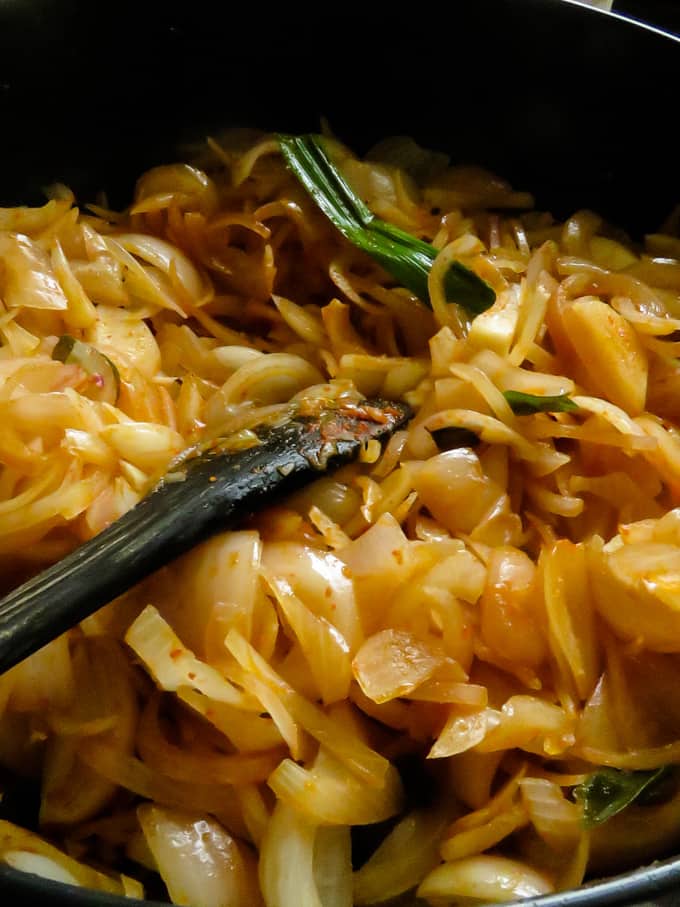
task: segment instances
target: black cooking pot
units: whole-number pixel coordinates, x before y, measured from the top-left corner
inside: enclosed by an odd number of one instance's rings
[[[191,1],[176,11],[170,3],[118,0],[0,0],[0,205],[41,201],[41,187],[56,180],[70,184],[84,202],[105,188],[114,203],[126,204],[136,176],[146,167],[177,158],[177,144],[223,126],[242,125],[297,131],[317,128],[320,114],[328,117],[334,131],[359,151],[387,134],[408,133],[425,145],[450,152],[456,161],[484,164],[537,196],[538,205],[560,216],[587,205],[638,235],[654,229],[680,199],[680,172],[675,134],[680,41],[652,29],[562,0],[478,0],[445,6],[358,2],[319,4],[309,12],[303,6]],[[680,859],[532,903],[539,907],[576,907],[673,902],[673,890],[680,890]],[[0,905],[119,907],[139,903],[46,881],[0,867]]]

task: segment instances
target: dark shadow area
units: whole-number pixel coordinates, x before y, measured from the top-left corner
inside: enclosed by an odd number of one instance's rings
[[[146,167],[177,157],[177,143],[232,124],[295,131],[317,128],[320,115],[327,116],[337,134],[360,151],[385,134],[410,133],[425,145],[449,151],[456,161],[484,164],[537,195],[538,205],[563,216],[587,205],[637,233],[656,228],[680,196],[672,128],[678,47],[675,42],[593,10],[576,8],[553,0],[482,0],[443,15],[440,23],[413,15],[405,7],[347,3],[338,11],[290,12],[288,5],[267,9],[196,2],[178,9],[156,2],[103,4],[25,0],[0,6],[0,113],[3,165],[0,171],[0,203],[39,202],[42,186],[56,179],[69,183],[84,201],[106,188],[117,205],[128,200],[136,176]]]

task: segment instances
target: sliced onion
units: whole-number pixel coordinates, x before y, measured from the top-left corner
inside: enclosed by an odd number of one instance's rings
[[[68,301],[68,314],[64,317],[74,328],[87,328],[95,323],[97,316],[95,308],[72,270],[68,260],[58,240],[56,239],[51,252],[51,264],[55,275],[61,286]]]
[[[116,792],[116,786],[83,764],[79,756],[79,746],[83,737],[96,735],[97,742],[119,756],[128,755],[133,751],[138,715],[137,699],[129,666],[118,644],[112,639],[91,638],[79,643],[74,658],[75,678],[79,694],[68,709],[51,717],[51,725],[62,732],[48,741],[43,768],[40,819],[44,824],[71,824],[89,819],[103,808]]]
[[[171,292],[169,287],[154,278],[161,275],[157,271],[155,276],[151,270],[146,268],[112,236],[106,236],[104,240],[107,250],[111,256],[123,270],[128,291],[142,301],[161,308],[171,310],[182,317],[186,317],[184,310]]]
[[[382,628],[382,616],[391,605],[395,594],[405,583],[415,567],[412,543],[406,537],[399,524],[391,514],[383,514],[374,525],[344,549],[337,552],[338,557],[346,564],[350,571],[360,608],[362,624],[366,632],[370,633]]]
[[[349,827],[327,827],[317,829],[314,848],[314,877],[318,893],[323,907],[353,907],[352,888],[351,838]]]
[[[219,391],[208,402],[206,413],[209,422],[223,419],[227,406],[248,401],[256,401],[263,404],[286,402],[301,389],[323,382],[323,376],[313,365],[299,356],[283,353],[270,353],[261,356],[242,366],[227,380]]]
[[[147,378],[153,378],[161,369],[161,359],[158,344],[148,325],[142,319],[126,310],[100,304],[97,308],[97,323],[85,331],[85,339],[97,349],[122,367],[134,368]]]
[[[219,785],[244,784],[264,781],[277,765],[282,754],[280,750],[271,750],[259,753],[247,753],[225,754],[214,749],[198,745],[197,741],[192,748],[182,747],[171,742],[163,733],[159,719],[160,696],[156,693],[148,700],[140,721],[137,738],[137,749],[144,762],[154,771],[180,781],[190,783],[199,776],[202,783]]]
[[[226,639],[226,645],[244,670],[244,685],[248,685],[249,675],[275,693],[290,714],[308,733],[359,777],[372,786],[381,787],[391,764],[316,705],[306,699],[289,686],[267,663],[251,645],[236,631],[232,630]]]
[[[47,253],[27,236],[20,234],[0,233],[0,258],[3,262],[4,280],[3,298],[7,308],[22,308],[63,311],[68,309],[68,301],[53,272]]]
[[[542,616],[535,602],[537,589],[535,564],[523,551],[509,546],[495,548],[491,553],[488,562],[487,582],[480,602],[481,634],[486,644],[500,656],[523,665],[538,666],[547,656],[547,644],[538,618]]]
[[[0,208],[0,231],[7,231],[22,234],[39,234],[58,221],[71,207],[72,199],[61,199],[53,198],[41,207],[33,207],[23,206],[8,208]]]
[[[224,639],[231,628],[236,627],[249,641],[252,636],[255,605],[260,582],[259,571],[262,545],[258,533],[253,531],[222,532],[177,560],[162,574],[157,577],[157,583],[154,587],[154,598],[158,603],[160,612],[186,644],[212,665],[219,668],[228,655],[224,647]]]
[[[82,742],[79,752],[81,759],[92,769],[115,785],[145,799],[175,808],[208,812],[219,817],[236,835],[247,836],[235,790],[231,785],[204,784],[200,781],[184,782],[170,778],[150,768],[134,756],[122,755],[111,748],[107,743],[96,738],[87,738]]]
[[[560,540],[550,549],[544,548],[542,560],[545,608],[548,621],[549,641],[556,661],[572,681],[581,700],[586,700],[594,690],[600,671],[600,657],[593,604],[591,600],[590,581],[585,551],[582,545],[575,545],[567,540]],[[624,601],[620,600],[616,608],[620,608]]]
[[[30,873],[46,879],[72,885],[79,885],[78,877],[71,872],[57,861],[43,854],[24,851],[9,850],[2,854],[2,861],[12,868],[21,872]]]
[[[327,552],[290,542],[267,542],[263,549],[263,562],[272,576],[284,579],[307,607],[336,627],[348,643],[351,652],[355,651],[361,639],[361,627],[352,580],[346,576],[346,567],[340,559]],[[320,504],[324,512],[329,512]]]
[[[420,498],[431,513],[439,522],[453,532],[471,532],[498,503],[505,500],[504,490],[484,474],[477,456],[470,448],[461,448],[442,453],[428,460],[414,476],[414,486]],[[440,427],[430,418],[427,423],[431,429]],[[433,418],[438,419],[445,417],[445,412]],[[494,439],[501,444],[503,439]]]
[[[266,576],[269,586],[274,593],[280,609],[293,630],[306,659],[323,701],[327,705],[347,698],[352,676],[348,644],[340,632],[324,617],[317,616],[310,611],[293,592],[287,581],[279,577]]]
[[[85,888],[117,894],[124,894],[125,890],[122,882],[97,871],[65,854],[38,836],[9,822],[0,819],[0,860],[21,871],[30,873],[54,880],[77,885]]]
[[[219,205],[219,197],[214,183],[202,170],[184,163],[158,166],[147,171],[138,180],[135,191],[135,203],[131,211],[132,215],[150,210],[158,210],[173,204],[183,210],[198,210],[208,216],[212,214]],[[156,203],[151,207],[150,202]]]
[[[474,856],[455,862],[442,864],[430,873],[418,888],[417,895],[435,905],[438,901],[474,903],[500,903],[547,894],[553,891],[553,886],[548,879],[525,864],[499,856]]]
[[[263,841],[260,853],[259,872],[260,887],[267,907],[324,907],[319,895],[314,876],[314,849],[317,827],[286,804],[279,802],[276,806]]]
[[[289,759],[284,759],[268,779],[268,783],[280,801],[287,803],[315,823],[321,825],[364,825],[383,821],[398,813],[402,805],[403,791],[398,772],[390,765],[381,787],[369,786],[347,771],[341,762],[331,755],[322,747],[312,767],[308,770]]]
[[[494,847],[515,831],[528,824],[529,818],[526,810],[522,804],[513,804],[509,809],[494,816],[485,824],[459,831],[444,840],[441,846],[440,851],[443,858],[448,861],[454,861],[480,853]]]
[[[176,691],[181,687],[194,688],[210,698],[250,711],[258,711],[259,705],[253,698],[239,690],[213,668],[199,660],[182,642],[153,606],[148,605],[130,627],[124,639],[143,662],[161,688],[167,691]]]
[[[166,275],[175,274],[179,283],[190,299],[194,302],[198,302],[205,293],[204,283],[195,267],[187,256],[182,253],[177,247],[157,237],[145,234],[128,233],[116,235],[116,240],[123,249],[157,268]]]
[[[571,853],[578,843],[582,835],[581,810],[578,804],[566,799],[560,786],[554,782],[547,779],[530,777],[522,779],[520,785],[522,799],[526,807],[531,821],[539,834],[551,848],[559,853]]]
[[[354,901],[356,905],[367,905],[387,901],[415,888],[439,862],[439,843],[447,823],[447,815],[444,809],[415,810],[403,818],[383,841],[367,862],[355,873],[353,881]]]
[[[466,715],[459,714],[457,710],[452,710],[450,716],[428,754],[428,758],[442,758],[463,753],[481,743],[487,734],[499,721],[498,714],[489,708]]]
[[[509,698],[500,711],[495,713],[498,720],[481,741],[479,746],[480,752],[489,752],[500,749],[519,747],[528,751],[556,755],[568,749],[574,742],[574,733],[575,719],[560,706],[534,696],[519,694]]]
[[[321,320],[306,309],[281,296],[273,296],[272,298],[279,312],[288,326],[303,340],[318,347],[324,347],[329,343]]]
[[[179,433],[168,427],[160,424],[132,421],[108,426],[102,429],[101,436],[121,457],[148,474],[160,472],[168,465],[171,459],[185,448],[185,441]]]
[[[58,709],[68,707],[76,693],[68,634],[63,634],[17,665],[11,672],[11,708],[16,711],[36,712],[46,708]]]
[[[243,711],[225,703],[210,699],[196,690],[180,687],[177,692],[178,698],[204,717],[207,721],[219,730],[233,743],[236,748],[244,752],[256,752],[276,748],[284,742],[281,734],[272,718]]]
[[[143,832],[161,876],[167,887],[173,903],[195,907],[256,907],[262,903],[259,893],[253,859],[248,857],[245,846],[238,843],[214,818],[194,813],[186,813],[149,804],[140,806],[137,813]]]
[[[384,630],[368,638],[359,650],[352,663],[353,673],[364,693],[375,702],[381,703],[407,695],[431,677],[444,661],[443,655],[437,652],[411,634],[404,631]]]

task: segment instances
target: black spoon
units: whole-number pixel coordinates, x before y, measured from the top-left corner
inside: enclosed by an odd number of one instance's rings
[[[411,413],[407,405],[369,400],[359,404],[342,404],[318,409],[310,415],[293,414],[280,424],[259,426],[253,429],[260,443],[234,453],[218,443],[187,458],[174,472],[174,482],[168,476],[141,502],[112,525],[53,566],[28,581],[0,601],[0,674],[165,564],[220,530],[231,528],[295,490],[356,457],[364,444],[371,440],[384,441],[409,420]]]

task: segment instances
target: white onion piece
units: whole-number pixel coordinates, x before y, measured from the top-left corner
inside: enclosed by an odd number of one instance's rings
[[[320,899],[324,907],[352,907],[352,872],[350,827],[337,827],[335,828],[318,828],[314,849],[314,876]]]
[[[84,339],[119,365],[135,368],[147,378],[153,378],[161,369],[161,356],[157,341],[147,324],[138,316],[130,314],[127,310],[100,304],[97,308],[97,322],[85,332]]]
[[[160,612],[186,644],[199,656],[219,666],[218,655],[227,653],[222,643],[230,629],[236,626],[247,639],[251,638],[255,603],[260,581],[259,576],[261,545],[258,533],[251,531],[222,533],[196,547],[154,578],[154,600],[158,602]]]
[[[8,231],[25,234],[39,233],[47,229],[68,211],[72,203],[71,199],[63,199],[51,198],[43,207],[33,207],[25,206],[6,208],[0,207],[0,231]]]
[[[147,842],[173,903],[195,907],[255,907],[259,901],[255,875],[235,839],[213,818],[146,804],[138,808],[138,817]]]
[[[10,672],[11,686],[10,706],[15,711],[37,712],[49,708],[62,708],[67,706],[75,694],[75,687],[69,645],[68,635],[64,633],[21,662]]]
[[[182,436],[171,428],[160,424],[139,422],[126,422],[116,425],[107,426],[101,430],[101,438],[107,443],[124,459],[143,471],[149,473],[159,471],[166,467],[173,456],[179,453],[185,446]]]
[[[319,511],[333,523],[342,526],[346,523],[358,512],[362,502],[362,497],[357,488],[331,477],[324,477],[312,483],[290,497],[287,502],[288,506],[305,516],[311,515],[312,511]],[[340,548],[349,543],[347,538],[343,544],[338,545]]]
[[[397,521],[389,512],[381,516],[374,525],[346,547],[337,551],[338,555],[349,569],[359,604],[361,618],[365,632],[370,633],[380,628],[383,615],[392,602],[396,593],[404,584],[414,568],[414,558],[412,544],[406,537]]]
[[[526,807],[531,821],[538,833],[552,849],[559,853],[570,853],[577,845],[582,835],[581,810],[578,804],[567,800],[560,786],[551,780],[540,778],[522,778],[519,783],[523,803]]]
[[[60,713],[55,711],[49,718],[53,734],[48,740],[43,761],[40,818],[41,825],[70,825],[87,820],[104,808],[116,792],[116,786],[84,764],[79,757],[79,746],[85,736],[96,735],[100,746],[106,746],[113,757],[130,755],[133,751],[138,718],[137,697],[126,658],[116,642],[110,639],[91,638],[77,643],[72,657],[77,696],[67,709]]]
[[[348,644],[336,627],[323,617],[319,617],[306,607],[293,592],[289,584],[283,579],[266,576],[268,584],[275,596],[279,607],[298,640],[324,704],[342,701],[348,697],[352,676]]]
[[[125,641],[141,659],[161,689],[175,692],[181,687],[189,687],[197,690],[209,698],[251,711],[259,711],[259,705],[255,699],[239,690],[212,667],[200,661],[182,642],[153,606],[148,605],[128,629]]]
[[[237,345],[230,345],[217,347],[211,351],[210,355],[216,359],[225,368],[232,372],[236,371],[243,366],[261,357],[265,354],[253,348]]]
[[[175,246],[157,237],[144,234],[129,233],[116,236],[116,240],[125,250],[157,268],[168,276],[173,268],[178,281],[193,301],[197,302],[204,295],[205,289],[202,279],[192,262]]]
[[[409,694],[431,677],[436,670],[444,663],[444,657],[412,634],[402,630],[385,629],[371,636],[365,641],[352,662],[352,671],[364,694],[377,703],[383,703]]]
[[[503,857],[482,855],[440,865],[429,874],[417,889],[417,896],[435,904],[439,902],[494,903],[509,902],[524,898],[537,897],[551,892],[553,887],[549,880],[525,864]]]
[[[184,210],[198,210],[207,215],[212,214],[219,205],[219,195],[213,182],[202,170],[183,163],[158,166],[145,172],[137,182],[135,194],[135,204],[131,212],[133,214],[146,210],[156,210],[173,204]],[[158,203],[150,208],[143,203],[147,199]]]
[[[273,295],[272,298],[280,314],[290,329],[304,341],[320,347],[328,344],[328,338],[320,318],[314,315],[309,311],[284,297]]]
[[[68,309],[68,300],[55,276],[47,253],[27,236],[20,234],[0,233],[0,259],[3,263],[4,279],[4,287],[0,286],[5,304],[9,308],[23,308],[57,310],[62,311]]]
[[[34,874],[46,879],[72,885],[79,885],[78,879],[57,862],[43,855],[24,851],[8,851],[2,855],[3,861],[12,868],[22,872]]]
[[[324,907],[319,895],[314,876],[314,847],[317,827],[280,801],[275,809],[267,829],[260,852],[259,872],[260,886],[267,907]]]
[[[0,862],[6,863],[17,869],[51,879],[99,891],[120,894],[124,893],[124,886],[120,880],[101,873],[67,855],[37,835],[4,820],[0,820]]]
[[[186,313],[167,287],[167,280],[162,272],[153,273],[153,269],[144,265],[112,236],[106,236],[104,240],[108,252],[122,269],[127,287],[131,294],[143,301],[175,312],[182,317],[186,317]],[[154,276],[164,278],[166,285],[162,285]]]
[[[371,824],[385,820],[399,813],[403,803],[403,789],[399,775],[394,766],[390,765],[381,786],[367,784],[357,778],[338,760],[321,747],[311,769],[307,769],[290,759],[284,759],[269,777],[268,783],[280,801],[288,804],[315,824],[344,826]]]
[[[323,381],[323,377],[313,365],[299,356],[283,353],[271,353],[259,357],[245,364],[230,376],[220,389],[208,402],[206,409],[206,415],[209,422],[213,422],[223,417],[227,406],[251,400],[265,404],[286,402],[300,390]]]
[[[304,604],[336,627],[344,637],[353,653],[361,642],[362,633],[352,582],[346,575],[346,565],[332,554],[290,542],[266,543],[263,549],[263,562],[271,575],[285,580]]]
[[[89,327],[96,322],[97,314],[93,305],[72,270],[69,262],[58,239],[55,239],[51,252],[51,264],[55,275],[61,286],[69,304],[67,319],[70,324],[77,328]]]
[[[354,901],[356,905],[367,905],[383,902],[411,890],[439,863],[439,844],[449,818],[443,810],[417,810],[405,816],[392,830],[369,859],[353,876]]]

